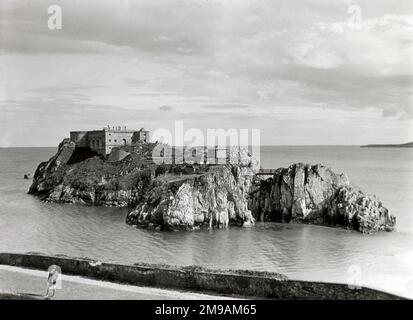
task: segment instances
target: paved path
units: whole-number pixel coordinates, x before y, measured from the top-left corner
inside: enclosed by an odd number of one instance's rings
[[[77,276],[62,275],[62,289],[56,291],[54,299],[58,300],[62,299],[69,300],[111,299],[144,300],[166,300],[173,299],[194,300],[229,299],[228,297],[216,296],[195,293],[154,288],[119,284],[103,281],[94,280]],[[46,271],[42,271],[22,268],[4,265],[0,265],[0,292],[26,294],[36,296],[40,296],[45,294],[47,286],[46,280],[48,275]]]

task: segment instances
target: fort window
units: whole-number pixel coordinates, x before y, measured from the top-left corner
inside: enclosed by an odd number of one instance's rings
[[[124,139],[122,140],[124,145],[128,144],[127,143],[126,139]]]
[[[116,144],[117,140],[117,139],[115,139],[114,141]]]

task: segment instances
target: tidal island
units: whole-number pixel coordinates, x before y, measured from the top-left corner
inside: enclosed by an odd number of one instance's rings
[[[29,192],[45,201],[89,205],[129,207],[126,223],[139,227],[162,231],[175,230],[192,230],[202,228],[226,228],[230,226],[253,226],[256,221],[292,223],[305,223],[350,229],[364,233],[373,233],[379,231],[392,231],[395,227],[396,219],[376,196],[364,193],[353,186],[345,174],[339,174],[324,165],[296,163],[287,168],[265,169],[250,155],[246,147],[200,147],[191,149],[172,147],[159,142],[150,142],[150,132],[144,129],[128,130],[124,127],[106,127],[101,130],[73,132],[59,144],[57,153],[47,161],[40,163],[34,175]]]

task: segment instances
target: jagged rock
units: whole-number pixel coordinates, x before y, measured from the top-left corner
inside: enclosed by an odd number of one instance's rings
[[[120,161],[124,159],[131,154],[128,152],[119,147],[114,147],[111,151],[108,157],[108,161],[111,162],[115,162]]]
[[[146,180],[140,176],[151,174],[150,170],[141,170],[141,162],[126,161],[122,161],[115,163],[110,163],[89,149],[83,148],[77,148],[73,142],[66,138],[59,144],[58,151],[49,161],[43,162],[39,165],[34,175],[32,184],[29,190],[30,194],[38,195],[47,201],[52,202],[74,203],[99,205],[123,207],[127,206],[136,199],[136,194],[139,184],[136,187],[135,183],[138,179],[142,183]]]
[[[70,141],[70,139],[65,139],[59,144],[57,153],[51,158],[47,161],[40,163],[35,173],[33,178],[33,182],[29,190],[29,193],[34,194],[39,194],[46,193],[55,187],[56,181],[49,178],[52,177],[56,178],[55,174],[58,170],[60,166],[65,165],[70,159],[76,147],[74,142]]]
[[[250,211],[247,207],[247,194],[250,188],[255,171],[249,165],[245,167],[233,165],[219,166],[205,173],[176,181],[160,180],[151,185],[136,208],[127,215],[127,223],[135,225],[145,226],[150,224],[161,225],[165,229],[173,230],[184,229],[194,229],[202,226],[224,228],[231,224],[250,225],[254,223],[254,219]]]
[[[342,187],[339,191],[336,197],[333,199],[331,207],[331,215],[343,220],[343,225],[350,225],[354,229],[364,233],[371,233],[379,231],[393,231],[395,226],[396,220],[394,216],[390,215],[388,209],[383,206],[381,201],[372,195],[366,195],[352,187]]]
[[[281,168],[276,171],[273,177],[260,182],[260,187],[251,195],[249,206],[256,218],[264,221],[295,222],[301,222],[332,226],[340,226],[366,233],[382,230],[392,231],[395,224],[395,217],[391,216],[388,211],[376,197],[364,194],[350,186],[348,178],[343,174],[336,174],[329,168],[322,165],[311,165],[298,163],[286,168]]]

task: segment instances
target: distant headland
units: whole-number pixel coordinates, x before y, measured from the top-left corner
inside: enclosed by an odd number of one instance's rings
[[[361,146],[361,148],[413,148],[413,142],[407,142],[409,143],[397,144],[370,144]]]

